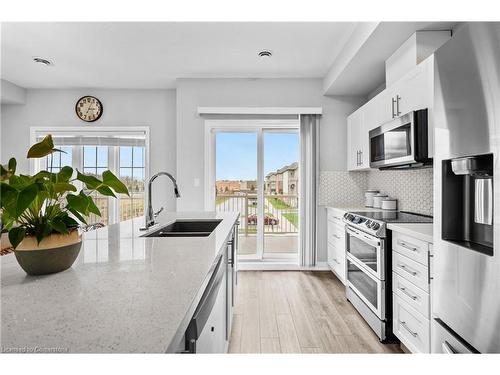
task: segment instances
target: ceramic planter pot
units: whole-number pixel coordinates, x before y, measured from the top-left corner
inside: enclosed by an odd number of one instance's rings
[[[14,251],[15,256],[19,264],[26,273],[30,275],[42,275],[60,272],[67,269],[72,266],[80,251],[82,243],[81,235],[76,230],[67,235],[55,234],[43,239],[38,245],[35,237],[26,237]]]

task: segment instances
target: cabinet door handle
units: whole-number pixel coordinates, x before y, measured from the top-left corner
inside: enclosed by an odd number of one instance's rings
[[[393,98],[391,98],[392,102],[392,118],[395,118],[396,116],[395,112],[395,108],[396,100]]]
[[[407,325],[405,321],[400,321],[401,326],[407,330],[413,337],[417,337],[418,335],[418,333],[417,332],[413,332]]]
[[[400,290],[414,301],[418,299],[418,297],[413,295],[409,293],[405,287],[399,287]]]
[[[416,247],[409,246],[408,244],[402,241],[400,241],[400,245],[405,248],[411,251],[416,252],[418,251],[418,248]]]
[[[416,276],[418,273],[418,272],[411,270],[405,265],[401,265],[401,264],[398,266],[406,272],[412,275],[412,276]]]
[[[398,94],[396,97],[396,111],[398,117],[399,115],[400,117],[401,113],[399,109],[399,103],[401,98]]]
[[[360,150],[360,165],[363,165],[363,152],[364,151]]]
[[[357,152],[357,159],[356,164],[358,167],[360,163],[359,162],[359,158],[360,160],[359,155],[359,149]]]
[[[341,237],[335,234],[333,236],[337,239],[341,239]]]

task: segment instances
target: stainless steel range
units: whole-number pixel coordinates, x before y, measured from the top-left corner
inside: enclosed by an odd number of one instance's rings
[[[395,340],[392,332],[392,304],[391,281],[391,258],[390,254],[391,244],[390,231],[385,230],[387,223],[432,223],[432,217],[401,211],[369,211],[365,212],[349,212],[345,214],[343,219],[346,224],[346,239],[347,279],[346,294],[347,298],[364,318],[383,343]]]

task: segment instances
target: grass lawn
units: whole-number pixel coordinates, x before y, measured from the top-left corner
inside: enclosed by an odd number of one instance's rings
[[[267,198],[268,200],[274,208],[279,209],[286,209],[291,207],[282,200],[278,198]]]
[[[295,228],[298,228],[298,214],[296,213],[284,213],[282,214],[293,226],[294,224]]]

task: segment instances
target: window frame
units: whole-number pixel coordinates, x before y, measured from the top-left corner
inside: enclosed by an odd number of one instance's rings
[[[145,139],[144,152],[144,180],[146,185],[150,175],[150,126],[105,127],[101,128],[90,128],[85,126],[75,127],[65,127],[57,126],[45,127],[34,126],[30,128],[30,145],[35,144],[40,134],[62,134],[95,133],[95,136],[112,133],[115,134],[125,135],[142,133]],[[108,147],[108,167],[115,175],[120,176],[119,146]],[[120,198],[118,194],[117,199],[109,200],[108,211],[108,225],[119,223],[119,216]],[[72,165],[83,171],[83,146],[73,146],[72,155]],[[30,159],[30,173],[34,174],[43,168],[45,158],[39,159]],[[147,189],[144,189],[144,207],[146,207],[147,197]]]

